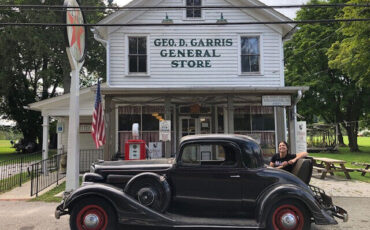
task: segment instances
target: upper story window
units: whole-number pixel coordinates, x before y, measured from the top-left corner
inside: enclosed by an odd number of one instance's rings
[[[129,37],[129,72],[132,73],[146,73],[147,71],[147,38],[145,37]]]
[[[201,8],[190,8],[193,7],[198,7],[202,6],[202,1],[200,0],[186,0],[186,17],[189,18],[200,18],[202,17],[202,13]]]
[[[259,73],[260,71],[260,44],[259,46],[260,38],[258,37],[241,37],[241,72],[244,73]]]

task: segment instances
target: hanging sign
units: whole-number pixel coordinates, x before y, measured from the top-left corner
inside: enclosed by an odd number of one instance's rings
[[[291,96],[287,95],[263,95],[262,98],[262,106],[291,106]]]
[[[303,152],[307,152],[307,141],[306,139],[307,135],[306,122],[304,121],[300,121],[296,123],[296,152],[298,153]]]
[[[171,121],[169,120],[162,120],[164,121],[160,121],[159,134],[159,140],[164,141],[171,141]]]
[[[86,52],[86,30],[84,26],[66,26],[66,35],[67,45],[70,49],[72,57],[75,61],[80,63],[84,61],[85,56]],[[67,7],[65,17],[65,23],[69,25],[78,24],[84,24],[85,22],[83,13],[80,8],[67,8],[70,7],[79,7],[79,0],[64,0],[64,7]]]
[[[149,142],[149,157],[152,159],[162,158],[162,142]]]

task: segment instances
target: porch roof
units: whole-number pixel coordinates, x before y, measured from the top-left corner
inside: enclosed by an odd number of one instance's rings
[[[246,86],[234,87],[236,86],[229,87],[225,86],[215,87],[196,87],[192,86],[186,87],[164,87],[152,88],[113,87],[105,86],[101,88],[101,93],[105,95],[128,95],[132,96],[136,95],[140,96],[157,95],[210,95],[231,95],[235,94],[242,95],[280,95],[287,94],[292,96],[296,95],[299,91],[303,92],[308,91],[309,87],[305,86],[274,87],[260,87]],[[92,88],[95,92],[96,87]]]

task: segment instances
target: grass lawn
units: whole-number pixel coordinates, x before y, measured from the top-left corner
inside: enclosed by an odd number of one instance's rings
[[[351,162],[363,162],[370,163],[370,137],[358,137],[358,144],[361,151],[362,152],[358,152],[354,153],[350,152],[348,147],[340,147],[338,152],[330,153],[325,152],[319,153],[310,153],[310,156],[317,157],[324,157],[342,160],[344,160],[348,163],[344,164],[349,168],[362,168],[351,164]],[[361,172],[350,172],[350,175],[352,179],[358,180],[366,182],[370,182],[370,175],[368,172],[365,176],[361,176]],[[339,175],[344,177],[344,173],[335,173],[335,175]],[[348,145],[348,140],[345,136],[344,142]]]
[[[1,156],[3,154],[7,154],[16,153],[15,148],[12,148],[12,147],[9,140],[0,140],[0,152]]]
[[[40,154],[28,153],[23,154],[21,153],[17,153],[14,147],[13,149],[12,147],[9,140],[0,140],[0,162],[18,159],[22,157],[26,157],[28,156],[30,158],[26,158],[25,161],[27,162],[31,161],[40,160],[42,159],[42,156],[41,151],[37,152]],[[49,157],[55,155],[57,152],[57,150],[53,149],[49,149]],[[9,162],[5,164],[11,164],[11,162]],[[35,157],[30,157],[32,155]],[[37,155],[38,156],[35,156],[33,155]]]

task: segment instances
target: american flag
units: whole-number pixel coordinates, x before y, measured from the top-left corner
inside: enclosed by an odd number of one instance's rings
[[[92,136],[97,148],[105,144],[105,130],[104,123],[103,110],[101,101],[100,86],[100,81],[98,80],[96,95],[95,106],[92,119]]]

